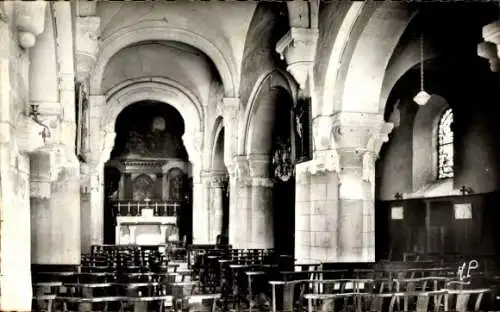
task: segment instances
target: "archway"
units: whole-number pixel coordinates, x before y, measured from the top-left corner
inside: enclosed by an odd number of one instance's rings
[[[217,120],[217,125],[215,132],[212,156],[212,171],[214,175],[212,180],[211,205],[210,221],[211,235],[215,236],[217,243],[228,243],[229,227],[229,174],[224,162],[224,136],[225,130],[223,126],[222,118]]]
[[[246,136],[246,153],[248,157],[250,168],[254,171],[251,178],[253,182],[252,197],[252,210],[257,214],[261,214],[261,218],[266,225],[264,230],[268,232],[263,235],[255,236],[265,240],[258,242],[254,241],[250,244],[261,244],[272,245],[279,254],[294,256],[295,215],[295,142],[296,132],[294,128],[293,112],[294,104],[290,91],[279,85],[273,85],[278,79],[274,81],[268,80],[263,83],[261,90],[247,109],[249,115]],[[265,84],[270,84],[268,89]],[[254,193],[259,195],[254,198]]]
[[[110,158],[105,167],[105,207],[104,234],[106,243],[143,243],[147,244],[162,243],[166,241],[178,241],[191,236],[189,229],[190,224],[184,220],[190,220],[192,213],[189,186],[189,176],[190,166],[188,154],[182,138],[185,131],[184,121],[180,113],[173,107],[165,103],[154,101],[142,101],[131,104],[121,111],[116,119],[115,128],[116,137]],[[146,209],[151,209],[153,216],[172,217],[178,217],[175,221],[158,226],[138,224],[134,229],[134,233],[128,228],[118,225],[121,216],[137,216],[146,214]]]

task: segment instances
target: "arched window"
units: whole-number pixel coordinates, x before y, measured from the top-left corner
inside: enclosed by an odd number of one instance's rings
[[[453,132],[451,128],[453,121],[453,113],[451,108],[448,108],[441,117],[439,121],[437,134],[438,136],[437,140],[438,166],[438,171],[437,178],[440,179],[450,178],[454,176],[454,139]]]

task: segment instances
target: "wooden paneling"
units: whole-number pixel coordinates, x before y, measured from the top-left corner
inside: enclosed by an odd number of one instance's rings
[[[377,202],[376,226],[377,236],[377,247],[378,253],[391,251],[394,260],[400,258],[404,252],[474,255],[499,254],[500,244],[496,238],[500,233],[500,226],[496,225],[500,213],[497,208],[500,203],[500,196],[496,193],[487,194],[424,199],[414,199],[393,201]],[[454,205],[460,203],[472,203],[472,219],[455,219],[454,210]],[[391,220],[391,207],[404,207],[404,220]]]

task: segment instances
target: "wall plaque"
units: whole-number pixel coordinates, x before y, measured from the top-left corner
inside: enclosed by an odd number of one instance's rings
[[[470,203],[461,203],[459,204],[454,204],[454,213],[455,219],[472,219],[472,204]]]
[[[397,207],[392,207],[391,210],[391,220],[403,220],[404,218],[404,207],[399,206]]]

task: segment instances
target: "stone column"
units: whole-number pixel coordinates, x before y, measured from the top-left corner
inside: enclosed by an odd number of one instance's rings
[[[244,175],[248,173],[248,165],[244,157],[237,161],[238,147],[239,119],[238,121],[240,98],[235,98],[225,97],[223,99],[224,135],[224,162],[229,173],[229,226],[228,230],[229,242],[235,246],[241,245],[244,241],[244,237],[238,229],[238,225],[244,222],[238,220],[238,216],[242,209],[238,205],[246,201],[247,191],[247,177]]]
[[[313,121],[313,132],[315,147],[313,160],[296,165],[296,195],[295,258],[302,262],[336,262],[338,242],[338,178],[337,171],[339,167],[337,154],[333,147],[330,134],[332,126],[332,116],[317,116]]]
[[[223,190],[225,175],[223,174],[214,173],[212,177],[210,186],[211,202],[209,216],[210,222],[210,240],[215,242],[218,235],[222,234],[223,218],[223,196],[224,188]]]
[[[104,165],[108,158],[114,143],[115,133],[108,133],[102,130],[90,131],[87,137],[81,138],[87,142],[83,145],[87,148],[81,152],[85,162],[80,164],[81,182],[81,219],[82,251],[87,252],[92,244],[102,244],[104,239],[103,219],[104,213]],[[89,96],[89,129],[101,129],[101,109],[105,104],[105,96]]]
[[[15,148],[18,134],[15,126],[23,128],[30,119],[24,116],[18,124],[12,117],[21,105],[15,98],[29,92],[14,84],[17,76],[25,76],[26,72],[21,71],[24,63],[30,64],[26,55],[19,57],[15,51],[15,38],[9,29],[10,25],[0,20],[0,41],[5,44],[0,45],[0,126],[1,130],[0,143],[0,270],[0,311],[31,311],[32,292],[31,281],[31,263],[30,258],[31,241],[29,191],[29,159],[27,155],[23,155]],[[36,131],[25,131],[31,135],[27,135],[24,143],[29,145],[29,150],[43,145],[43,141]],[[27,138],[38,138],[37,143]]]
[[[198,244],[207,244],[211,243],[210,230],[209,208],[210,198],[210,194],[211,172],[202,171],[200,177],[197,178],[193,175],[193,243]]]
[[[374,190],[375,168],[374,164],[382,144],[388,140],[388,135],[392,129],[392,124],[384,122],[383,115],[377,114],[350,112],[341,112],[333,115],[333,132],[337,154],[339,158],[339,191],[338,214],[339,238],[337,256],[337,262],[370,262],[375,261],[375,223]]]
[[[270,177],[270,165],[271,157],[268,155],[248,155],[250,172],[251,190],[251,205],[249,211],[248,218],[250,222],[250,237],[249,248],[274,248],[274,232],[273,189],[274,183]]]
[[[92,164],[82,163],[80,168],[82,176],[81,199],[81,221],[82,252],[89,252],[91,245],[98,244],[103,244],[104,238],[104,168],[103,164]]]
[[[251,233],[250,230],[250,226],[249,209],[251,206],[250,198],[251,194],[249,175],[250,173],[248,163],[246,156],[235,156],[234,167],[230,167],[231,172],[230,184],[231,190],[229,218],[229,243],[232,244],[233,248],[247,248]]]
[[[64,145],[54,145],[46,148],[32,155],[30,160],[31,178],[31,189],[30,198],[32,213],[32,263],[42,265],[78,265],[80,261],[80,191],[80,181],[78,169],[78,165],[72,165],[71,156]]]

